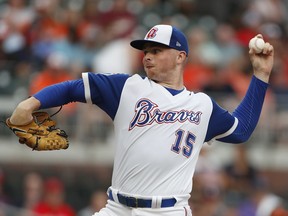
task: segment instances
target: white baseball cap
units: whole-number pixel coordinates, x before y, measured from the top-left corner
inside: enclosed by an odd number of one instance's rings
[[[182,32],[178,29],[177,28],[170,25],[166,25],[162,24],[163,25],[157,25],[151,28],[146,35],[143,40],[135,40],[130,43],[131,46],[137,49],[142,50],[143,50],[144,44],[148,42],[152,42],[165,45],[171,48],[181,51],[185,51],[187,56],[189,52],[189,50],[188,43],[186,37],[183,32]]]

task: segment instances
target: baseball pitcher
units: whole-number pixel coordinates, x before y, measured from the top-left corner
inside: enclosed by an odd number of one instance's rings
[[[110,116],[114,123],[116,140],[115,145],[116,150],[115,155],[112,183],[107,192],[109,199],[105,208],[94,214],[94,216],[192,216],[188,201],[192,189],[193,175],[200,150],[205,142],[216,140],[229,143],[242,143],[248,140],[256,126],[259,119],[273,64],[274,51],[272,46],[266,41],[262,50],[259,54],[251,46],[249,53],[254,72],[249,88],[245,96],[237,108],[231,113],[218,105],[214,100],[204,93],[197,93],[187,90],[183,83],[183,73],[189,50],[187,39],[179,29],[169,25],[156,25],[148,31],[144,39],[131,41],[131,46],[143,52],[143,66],[147,76],[116,74],[110,75],[90,73],[83,73],[81,79],[68,81],[46,87],[31,97],[19,103],[6,123],[20,139],[24,143],[36,150],[46,150],[67,148],[67,135],[60,129],[53,134],[52,142],[48,142],[49,138],[49,131],[41,134],[40,129],[45,130],[51,126],[35,120],[33,114],[37,110],[60,106],[72,102],[78,102],[94,104],[102,109]],[[262,35],[256,36],[262,39]]]

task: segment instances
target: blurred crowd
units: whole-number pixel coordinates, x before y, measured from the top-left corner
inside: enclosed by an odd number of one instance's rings
[[[212,153],[208,146],[204,147],[201,151],[195,174],[193,191],[190,200],[190,206],[192,206],[193,216],[201,216],[205,215],[210,216],[288,216],[287,204],[287,189],[281,188],[282,192],[277,194],[271,187],[271,179],[250,163],[248,155],[249,148],[244,145],[236,145],[232,161],[221,166],[214,160],[207,155]],[[276,183],[280,184],[279,178]]]
[[[186,67],[184,81],[187,88],[193,91],[205,91],[221,103],[221,96],[226,95],[223,103],[227,107],[232,109],[245,94],[252,73],[248,53],[248,44],[250,39],[259,33],[275,47],[275,65],[270,82],[271,87],[268,94],[261,121],[264,133],[266,140],[269,129],[273,129],[277,134],[268,137],[271,141],[280,143],[288,140],[285,131],[288,127],[286,120],[288,107],[286,97],[288,90],[288,52],[286,48],[288,32],[288,2],[283,0],[220,0],[216,1],[200,0],[89,0],[82,1],[71,0],[0,0],[0,99],[5,96],[14,99],[15,103],[32,94],[46,86],[66,80],[80,78],[81,72],[143,74],[141,59],[143,54],[130,47],[129,42],[136,38],[142,38],[149,28],[160,23],[168,23],[174,25],[184,31],[187,35],[190,47],[189,61]],[[74,104],[69,104],[61,114],[61,122],[68,125],[70,131],[78,140],[90,143],[92,134],[102,140],[108,137],[112,122],[96,108]],[[11,108],[0,108],[0,113],[8,115]],[[101,125],[101,127],[89,127],[92,125]]]
[[[22,184],[20,185],[21,191],[18,191],[18,196],[14,199],[10,196],[6,194],[3,185],[3,180],[0,185],[0,215],[3,216],[90,216],[101,209],[107,203],[107,196],[106,191],[102,189],[92,190],[87,200],[87,204],[78,208],[71,203],[71,199],[67,200],[67,187],[62,179],[58,175],[45,177],[40,173],[36,171],[31,171],[26,173],[21,180]],[[4,178],[3,173],[0,177]]]
[[[255,167],[249,161],[248,150],[245,145],[237,145],[233,156],[234,160],[221,166],[217,161],[207,155],[214,154],[210,147],[206,146],[201,150],[193,181],[193,188],[189,202],[194,216],[288,216],[288,196],[287,177],[281,181],[278,179],[275,184],[283,185],[273,189],[271,179],[266,175]],[[0,216],[90,216],[105,206],[107,202],[107,190],[110,180],[103,178],[104,172],[102,173],[102,177],[105,183],[101,185],[98,180],[93,179],[93,171],[88,175],[83,175],[75,170],[75,175],[77,175],[82,179],[88,178],[92,181],[86,181],[84,187],[75,182],[75,177],[63,169],[56,172],[51,170],[45,173],[43,168],[39,170],[35,167],[32,167],[18,175],[17,180],[9,176],[9,169],[0,169]],[[101,178],[101,173],[103,170],[99,172],[98,178]],[[18,189],[11,190],[11,187],[15,187]]]
[[[252,73],[248,53],[248,44],[250,39],[259,33],[275,47],[275,64],[271,78],[269,90],[259,125],[258,141],[282,145],[287,142],[288,117],[288,1],[280,0],[144,0],[0,0],[0,103],[3,104],[6,97],[17,102],[48,85],[71,79],[80,78],[82,72],[144,74],[141,63],[142,53],[132,49],[128,44],[133,38],[142,38],[149,28],[160,23],[169,23],[186,32],[190,48],[189,60],[185,69],[184,80],[186,87],[193,91],[205,91],[228,109],[233,109],[246,92]],[[205,159],[205,149],[200,158],[199,167],[196,173],[191,203],[195,216],[265,216],[258,207],[265,201],[262,206],[281,207],[281,198],[267,190],[267,183],[249,163],[245,164],[244,150],[239,148],[239,153],[234,162],[226,167],[215,167]],[[39,214],[49,214],[48,210],[56,211],[50,215],[74,215],[85,216],[96,210],[106,202],[105,192],[100,191],[91,192],[91,207],[87,202],[87,208],[75,209],[65,201],[65,188],[60,179],[45,179],[37,173],[28,174],[24,181],[27,189],[20,207],[27,210],[20,215],[17,208],[17,216],[28,216],[33,210]],[[65,124],[68,134],[84,143],[102,142],[109,138],[112,128],[110,119],[94,106],[83,106],[79,104],[69,104],[55,117],[60,118],[59,124]],[[0,216],[7,216],[3,210],[7,201],[0,189]],[[5,110],[1,104],[0,111],[2,115],[10,115],[11,109]],[[287,215],[280,209],[274,210],[273,216]],[[48,205],[59,206],[61,213]]]

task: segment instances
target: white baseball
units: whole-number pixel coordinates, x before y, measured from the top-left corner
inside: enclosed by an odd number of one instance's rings
[[[265,43],[263,39],[261,38],[256,37],[252,38],[249,42],[249,48],[254,50],[257,53],[261,53],[264,47]]]

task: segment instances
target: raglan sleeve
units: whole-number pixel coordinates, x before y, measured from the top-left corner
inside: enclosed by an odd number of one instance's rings
[[[32,96],[39,100],[41,105],[39,109],[45,109],[64,105],[69,103],[76,102],[89,103],[94,104],[98,106],[104,111],[113,119],[115,115],[118,108],[119,103],[122,90],[126,81],[129,77],[129,75],[123,74],[116,74],[110,75],[100,74],[96,74],[89,72],[82,74],[82,79],[70,80],[59,83],[46,87],[33,95]]]
[[[213,139],[228,143],[241,143],[245,142],[249,139],[256,127],[260,117],[262,108],[264,102],[265,96],[268,86],[268,84],[260,80],[253,76],[251,80],[250,84],[245,96],[241,102],[235,110],[231,114],[226,110],[222,108],[213,100],[213,111],[210,119],[206,137],[205,141],[209,141]]]
[[[82,76],[84,87],[84,92],[86,103],[94,104],[100,107],[104,111],[105,111],[113,120],[117,111],[121,96],[122,90],[126,81],[130,76],[127,74],[114,74],[110,75],[106,74],[97,74],[89,72],[90,73],[83,73]]]

